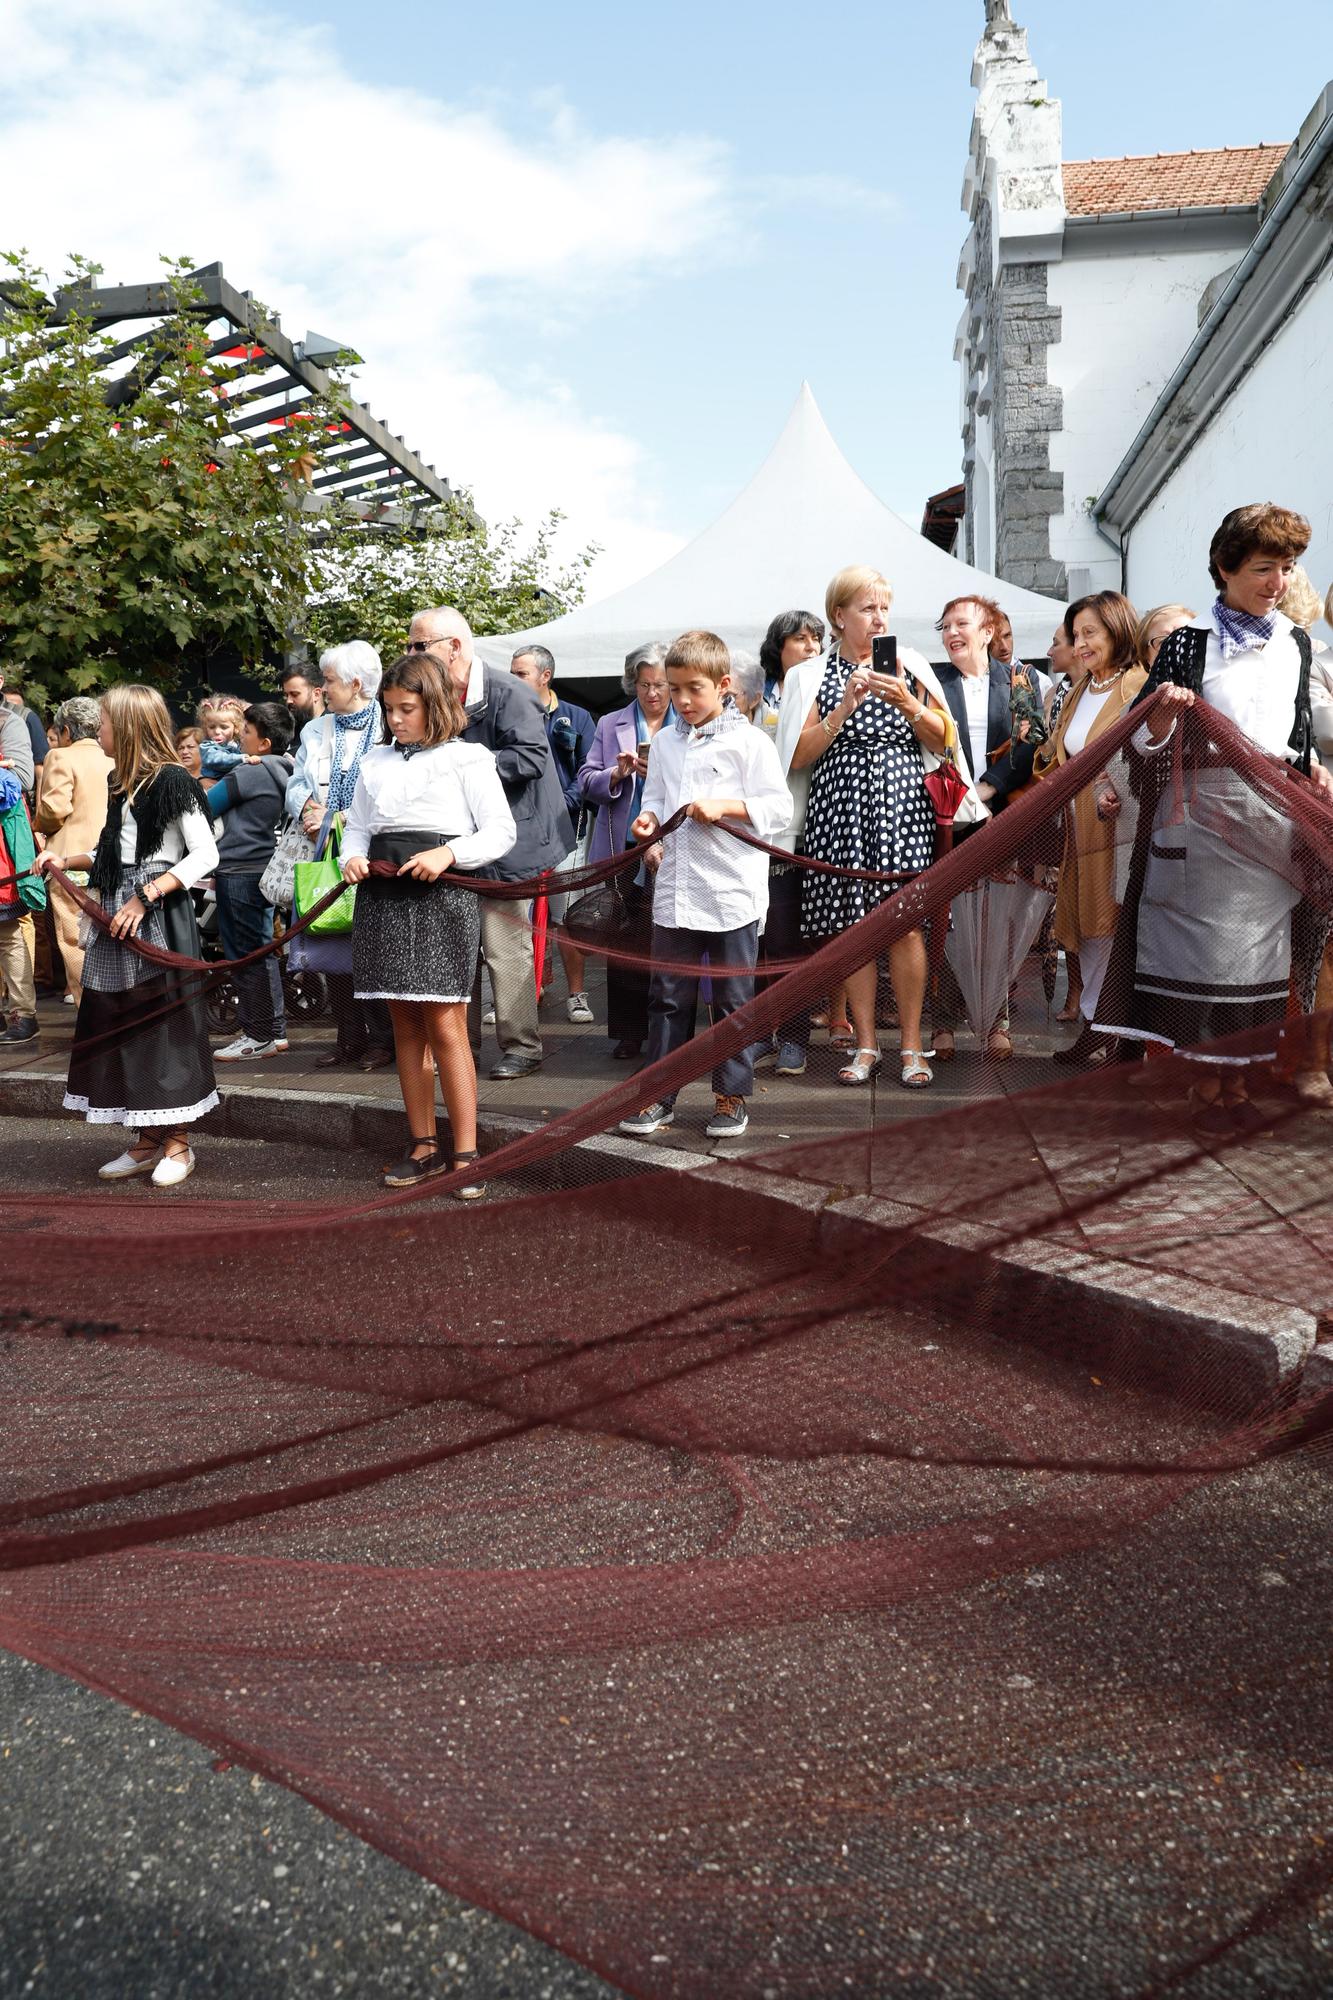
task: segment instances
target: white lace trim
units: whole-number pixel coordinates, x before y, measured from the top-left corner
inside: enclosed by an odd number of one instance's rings
[[[86,1096],[65,1092],[64,1108],[82,1114],[88,1122],[96,1124],[121,1124],[131,1131],[156,1126],[178,1126],[197,1121],[220,1103],[218,1092],[215,1088],[206,1098],[193,1106],[176,1109],[137,1110],[91,1106]]]
[[[440,1005],[466,1004],[470,999],[470,994],[461,994],[450,996],[431,994],[357,990],[353,997],[358,1000],[388,1000],[413,1003]]]
[[[1092,1024],[1095,1033],[1110,1037],[1154,1043],[1184,1061],[1196,1063],[1206,1068],[1251,1067],[1274,1062],[1280,1053],[1276,1040],[1271,1048],[1240,1056],[1223,1056],[1209,1051],[1180,1046],[1164,1034],[1139,1028],[1105,1024],[1095,1020]]]

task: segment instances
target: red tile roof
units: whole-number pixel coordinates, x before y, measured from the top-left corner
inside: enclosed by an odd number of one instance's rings
[[[1065,207],[1071,216],[1184,208],[1256,204],[1289,149],[1285,143],[1063,163]]]

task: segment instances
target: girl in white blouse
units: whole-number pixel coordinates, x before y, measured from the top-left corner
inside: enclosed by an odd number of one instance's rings
[[[218,852],[202,790],[178,761],[170,714],[160,694],[145,685],[112,686],[101,698],[100,747],[112,758],[107,819],[95,855],[60,856],[63,869],[89,869],[89,883],[111,915],[110,930],[95,929],[89,941],[64,1105],[95,1123],[121,1123],[135,1135],[128,1150],[99,1170],[102,1179],[119,1180],[147,1173],[156,1187],[178,1186],[195,1168],[187,1128],[218,1104],[202,986],[197,974],[161,968],[127,947],[133,937],[197,960],[201,949],[189,889],[217,866]],[[51,866],[52,856],[42,854],[38,866]]]
[[[479,897],[448,880],[450,869],[474,870],[501,858],[515,842],[516,828],[490,749],[461,740],[467,719],[450,679],[428,656],[407,656],[388,668],[380,690],[392,745],[371,750],[363,757],[341,844],[344,879],[359,885],[353,933],[353,984],[357,1000],[382,999],[390,1006],[399,1079],[409,1126],[409,1152],[384,1178],[388,1187],[411,1186],[476,1159],[476,1075],[465,1018],[480,949]],[[452,1159],[445,1158],[437,1139],[432,1055],[452,1128]],[[393,877],[369,874],[372,860],[393,863]],[[485,1187],[476,1183],[457,1190],[461,1199],[478,1199]]]

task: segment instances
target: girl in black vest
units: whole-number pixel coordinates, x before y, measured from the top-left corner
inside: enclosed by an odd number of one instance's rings
[[[89,883],[111,916],[111,931],[95,928],[89,941],[64,1105],[93,1123],[124,1124],[133,1136],[129,1148],[98,1171],[108,1181],[148,1174],[158,1188],[178,1186],[195,1168],[187,1129],[217,1104],[201,975],[161,969],[129,949],[125,940],[135,938],[197,959],[200,947],[189,888],[217,866],[218,852],[201,787],[179,763],[170,715],[160,694],[145,685],[112,686],[103,697],[99,743],[112,760],[107,821],[94,855],[66,855],[63,867],[89,870]]]

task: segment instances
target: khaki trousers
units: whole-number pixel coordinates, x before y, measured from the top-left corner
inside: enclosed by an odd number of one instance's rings
[[[67,985],[77,1007],[82,994],[82,973],[85,954],[79,945],[80,911],[68,896],[52,881],[49,888],[56,935],[65,971]]]
[[[497,1039],[502,1052],[540,1060],[542,1055],[535,982],[532,933],[526,907],[521,903],[481,899],[481,954],[488,968],[495,1004]],[[479,964],[469,1008],[469,1031],[474,1051],[480,1048],[481,969]]]
[[[36,1017],[35,971],[34,967],[35,927],[32,913],[26,913],[18,919],[0,920],[0,977],[3,981],[7,1002],[21,1018]]]

